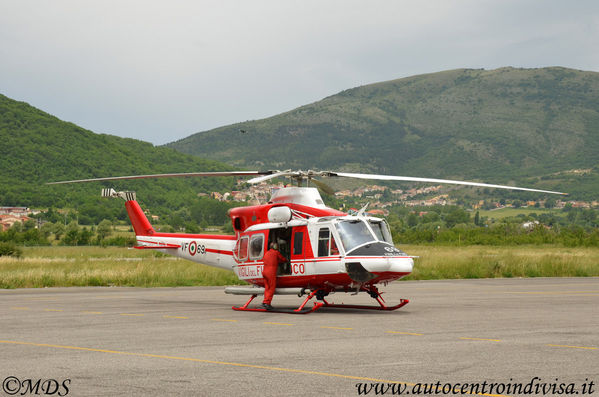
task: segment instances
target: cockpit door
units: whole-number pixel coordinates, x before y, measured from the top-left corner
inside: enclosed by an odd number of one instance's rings
[[[306,257],[310,255],[311,253],[307,228],[304,226],[293,228],[291,248],[291,274],[296,275],[303,275],[307,274],[306,270]]]
[[[291,247],[291,260],[305,260],[306,254],[306,247],[308,239],[307,228],[305,227],[297,227],[293,229]]]

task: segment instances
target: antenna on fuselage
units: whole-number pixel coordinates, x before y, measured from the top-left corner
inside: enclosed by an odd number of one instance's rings
[[[369,206],[369,202],[367,202],[366,205],[363,206],[358,212],[357,216],[364,216],[364,212],[365,213],[368,206]]]

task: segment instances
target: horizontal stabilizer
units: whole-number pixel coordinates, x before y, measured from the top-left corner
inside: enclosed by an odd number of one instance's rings
[[[181,247],[180,245],[170,244],[159,244],[161,245],[143,246],[134,246],[135,249],[177,249]]]
[[[125,200],[126,201],[135,201],[136,199],[136,193],[131,191],[122,191],[118,192],[116,191],[112,188],[103,188],[102,190],[101,197],[111,198],[115,198],[119,197]]]

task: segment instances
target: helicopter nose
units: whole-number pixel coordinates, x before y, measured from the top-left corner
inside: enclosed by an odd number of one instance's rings
[[[360,262],[345,262],[345,268],[350,278],[356,282],[363,283],[367,282],[378,277],[382,277],[387,280],[394,280],[410,274],[413,268],[413,259],[410,257],[372,257],[370,258],[360,258]]]
[[[391,272],[396,273],[411,273],[413,269],[413,259],[410,257],[386,257],[380,258],[373,258],[363,259],[360,261],[365,270],[371,273]]]
[[[389,258],[389,271],[392,272],[411,273],[413,269],[413,258],[407,257],[400,258]]]
[[[413,258],[407,255],[400,250],[389,244],[380,242],[376,242],[363,245],[349,252],[346,257],[346,262],[359,262],[363,270],[371,274],[387,272],[408,274],[412,272],[413,266]]]
[[[408,257],[399,257],[401,258],[394,257],[390,257],[392,258],[387,258],[388,268],[389,269],[385,271],[392,272],[407,273],[411,273],[413,269],[413,259]]]

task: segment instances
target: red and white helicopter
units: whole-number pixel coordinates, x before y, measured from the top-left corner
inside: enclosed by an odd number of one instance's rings
[[[263,256],[271,242],[278,242],[279,250],[288,261],[279,266],[275,294],[291,294],[306,297],[297,309],[274,308],[270,311],[303,314],[325,307],[384,310],[396,310],[410,301],[402,298],[396,306],[386,306],[378,287],[411,274],[414,265],[413,258],[395,247],[386,220],[365,215],[363,208],[355,216],[326,207],[316,187],[302,187],[304,181],[312,183],[326,191],[330,188],[314,177],[340,177],[394,181],[427,182],[518,190],[556,194],[565,194],[560,192],[472,182],[439,179],[323,171],[289,171],[254,171],[206,172],[127,176],[56,182],[51,184],[167,177],[212,176],[254,176],[247,183],[257,183],[278,177],[287,177],[297,180],[297,187],[286,187],[276,190],[267,204],[234,208],[229,212],[235,235],[218,235],[175,233],[163,233],[155,231],[137,202],[135,192],[118,192],[113,189],[102,189],[102,197],[122,197],[135,232],[138,249],[152,249],[196,262],[233,271],[239,279],[252,285],[225,287],[225,293],[251,296],[244,305],[232,309],[248,311],[268,311],[265,309],[250,307],[252,300],[264,292],[264,280],[262,276]],[[366,292],[377,301],[378,306],[348,305],[330,303],[325,297],[334,292]],[[305,307],[313,297],[318,301],[311,307]]]

